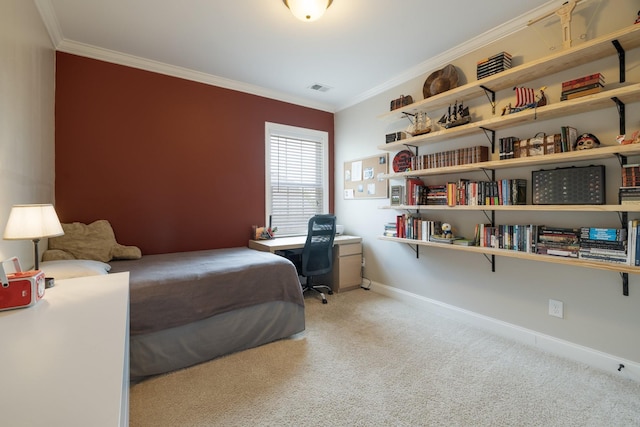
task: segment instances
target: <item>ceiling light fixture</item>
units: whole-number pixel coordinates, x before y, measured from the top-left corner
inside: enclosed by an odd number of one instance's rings
[[[320,18],[332,3],[334,0],[283,0],[283,2],[290,10],[295,17],[303,21],[308,22],[314,21]]]

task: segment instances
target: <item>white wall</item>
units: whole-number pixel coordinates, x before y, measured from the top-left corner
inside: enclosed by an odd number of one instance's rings
[[[12,204],[28,203],[54,203],[54,49],[34,2],[22,0],[1,0],[0,5],[0,233],[3,232]],[[0,241],[0,259],[6,259],[17,254],[25,267],[33,266],[33,244],[29,241]]]
[[[378,208],[389,203],[389,199],[347,200],[342,199],[344,162],[381,153],[376,147],[384,144],[384,134],[406,128],[408,121],[386,122],[376,117],[389,110],[389,101],[403,94],[413,96],[414,100],[422,100],[422,86],[429,73],[337,113],[335,130],[336,150],[336,213],[347,234],[363,235],[366,264],[364,275],[373,282],[393,287],[453,306],[632,361],[640,362],[640,342],[637,329],[640,324],[640,277],[630,274],[630,296],[623,296],[620,276],[613,272],[500,257],[496,257],[496,270],[494,274],[484,256],[464,252],[421,247],[419,259],[410,245],[378,240],[384,224],[395,220],[396,211]],[[504,50],[514,55],[514,65],[531,61],[562,49],[559,19],[554,16],[452,61],[467,81],[475,81],[475,61]],[[573,15],[572,28],[574,44],[582,43],[581,36],[590,39],[633,24],[638,11],[637,0],[595,0],[579,3]],[[610,109],[521,126],[497,132],[496,139],[507,136],[530,137],[539,132],[558,133],[562,125],[573,125],[580,132],[593,132],[604,144],[613,145],[618,131],[617,111],[613,103]],[[532,223],[565,226],[620,226],[617,213],[506,213],[496,212],[496,224]],[[531,87],[548,86],[547,94],[551,103],[559,102],[560,82],[601,70],[605,75],[608,87],[613,88],[618,80],[617,58],[612,47],[611,57],[526,84]],[[452,223],[458,234],[471,235],[475,223],[487,222],[482,212],[455,212],[437,211],[422,216]],[[421,154],[474,145],[489,145],[483,132],[476,135],[420,147]],[[579,163],[575,165],[605,164],[607,168],[607,196],[610,203],[616,203],[620,176],[617,160]],[[627,82],[640,82],[640,49],[627,52]],[[487,99],[483,97],[469,103],[475,120],[491,117]],[[640,129],[640,105],[627,105],[627,133]],[[528,177],[530,201],[530,168],[497,171],[496,178]],[[548,299],[564,301],[565,319],[548,316]],[[510,89],[497,93],[498,110],[515,97]],[[429,183],[442,183],[458,177],[449,175],[424,179]],[[480,173],[465,175],[469,179],[484,179]],[[433,72],[447,63],[434,63]],[[442,111],[430,115],[433,120],[440,117]]]

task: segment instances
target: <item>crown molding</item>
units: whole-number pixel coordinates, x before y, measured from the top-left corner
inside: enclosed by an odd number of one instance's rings
[[[333,106],[327,104],[313,102],[307,99],[293,96],[284,93],[245,83],[205,73],[127,54],[73,41],[63,40],[57,47],[58,51],[68,53],[153,72],[238,91],[280,101],[333,113],[335,110]]]
[[[62,31],[58,20],[50,0],[33,0],[39,12],[43,22],[48,32],[55,49],[60,44],[63,39]]]
[[[555,0],[551,0],[526,14],[511,20],[463,43],[449,50],[435,56],[417,65],[381,84],[368,90],[353,98],[345,104],[335,107],[337,112],[357,104],[409,81],[439,69],[459,58],[475,51],[490,43],[495,42],[516,32],[526,27],[530,20],[547,14],[554,11],[558,8],[558,4]]]
[[[509,21],[449,50],[435,56],[411,68],[387,81],[356,96],[339,106],[322,103],[230,79],[131,55],[65,39],[50,0],[34,0],[56,50],[122,65],[220,87],[332,113],[348,108],[409,81],[441,68],[455,60],[488,44],[510,35],[526,27],[530,20],[553,12],[558,8],[557,0],[552,0],[532,10],[528,13]]]

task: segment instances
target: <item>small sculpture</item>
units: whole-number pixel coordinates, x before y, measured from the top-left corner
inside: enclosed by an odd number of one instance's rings
[[[453,106],[449,105],[447,112],[439,119],[438,124],[448,129],[449,128],[458,126],[469,123],[471,119],[469,108],[464,106],[462,102],[458,105],[457,100]]]
[[[582,150],[595,148],[600,146],[600,142],[596,136],[592,134],[588,133],[584,133],[578,137],[574,143],[573,150]]]
[[[452,239],[453,237],[452,227],[451,224],[447,223],[442,223],[442,227],[441,225],[442,231],[442,237],[445,238]]]
[[[544,91],[546,86],[539,88],[540,93],[537,97],[533,88],[515,87],[513,88],[516,93],[516,104],[513,108],[510,102],[502,111],[502,115],[510,114],[532,108],[535,108],[543,106],[547,104],[547,100]]]
[[[623,135],[617,135],[616,140],[619,144],[623,145],[634,144],[640,143],[640,131],[636,131],[632,134],[630,139],[625,139],[627,134]]]

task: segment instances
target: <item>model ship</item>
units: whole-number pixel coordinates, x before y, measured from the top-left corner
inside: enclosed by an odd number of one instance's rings
[[[442,126],[446,128],[450,128],[466,124],[470,122],[471,118],[469,111],[469,108],[464,106],[462,102],[459,105],[456,100],[456,102],[453,106],[449,105],[447,112],[442,116],[438,122]]]
[[[540,88],[540,92],[538,96],[535,95],[534,89],[522,87],[514,87],[514,91],[516,91],[516,103],[513,107],[510,102],[502,111],[502,115],[510,114],[532,108],[535,108],[543,106],[547,104],[547,100],[544,91],[547,86]]]

